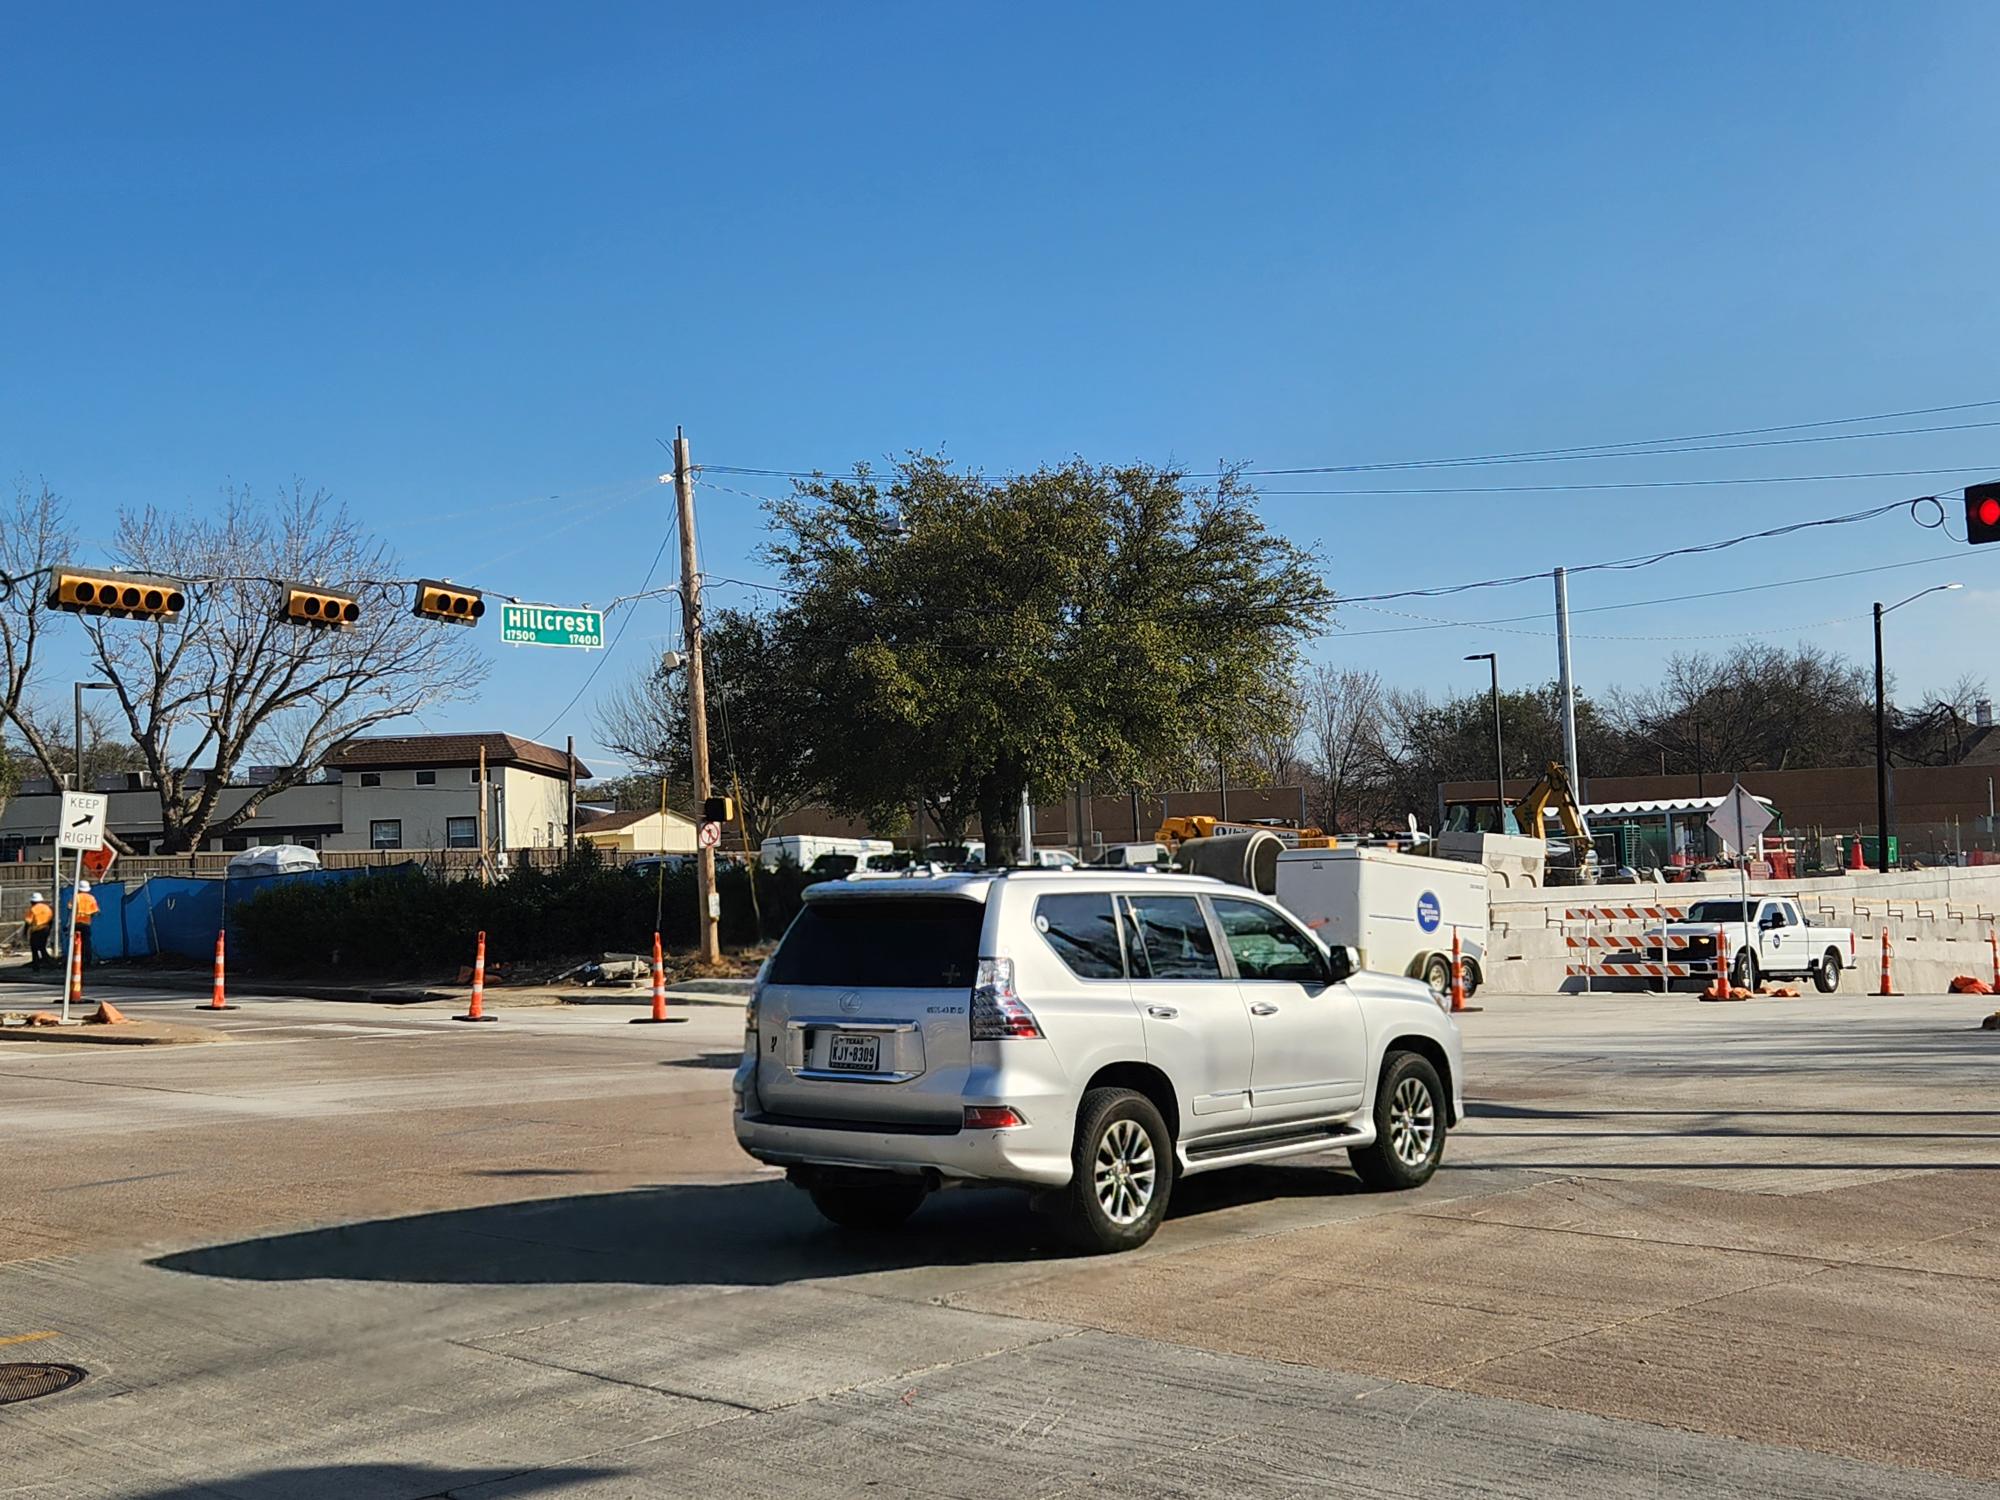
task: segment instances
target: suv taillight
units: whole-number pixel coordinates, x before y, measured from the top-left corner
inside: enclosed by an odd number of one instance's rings
[[[979,960],[971,997],[971,1038],[975,1041],[1040,1038],[1044,1034],[1034,1016],[1016,994],[1014,963],[1009,958],[983,959]]]

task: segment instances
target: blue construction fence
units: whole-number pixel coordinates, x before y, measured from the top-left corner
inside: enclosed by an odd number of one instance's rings
[[[231,935],[231,915],[241,903],[287,882],[330,883],[403,875],[420,867],[413,861],[392,866],[204,878],[153,876],[130,887],[119,881],[90,882],[100,907],[91,925],[92,958],[96,961],[140,959],[164,955],[199,960],[211,959],[218,931]],[[67,886],[58,895],[58,918],[66,932],[71,893]]]

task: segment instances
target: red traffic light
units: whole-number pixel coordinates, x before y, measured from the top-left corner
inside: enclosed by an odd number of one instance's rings
[[[1967,487],[1965,492],[1967,541],[1975,545],[2000,541],[2000,482],[1990,482]]]

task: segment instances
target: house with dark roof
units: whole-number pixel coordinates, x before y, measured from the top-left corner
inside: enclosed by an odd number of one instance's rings
[[[360,737],[337,744],[322,764],[341,779],[342,832],[326,847],[353,849],[476,849],[482,774],[488,800],[489,844],[500,850],[561,846],[567,839],[571,778],[586,780],[590,770],[561,750],[504,732]]]
[[[263,844],[296,843],[323,850],[398,850],[477,849],[481,795],[484,788],[490,848],[499,851],[563,846],[567,841],[571,779],[589,778],[589,768],[563,751],[510,733],[361,736],[338,744],[305,783],[271,794],[233,832],[209,839],[210,850],[236,850]],[[45,859],[53,846],[59,791],[46,782],[30,782],[8,801],[0,818],[0,850]],[[109,825],[135,852],[149,852],[160,838],[159,802],[142,773],[118,773],[116,784],[97,787],[110,794]],[[269,768],[250,768],[221,798],[223,813],[241,806],[253,787],[273,779]]]

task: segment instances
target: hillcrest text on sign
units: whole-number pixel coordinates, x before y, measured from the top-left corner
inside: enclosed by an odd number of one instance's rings
[[[507,604],[502,607],[501,636],[503,643],[593,649],[602,649],[605,642],[602,611],[543,605]]]

